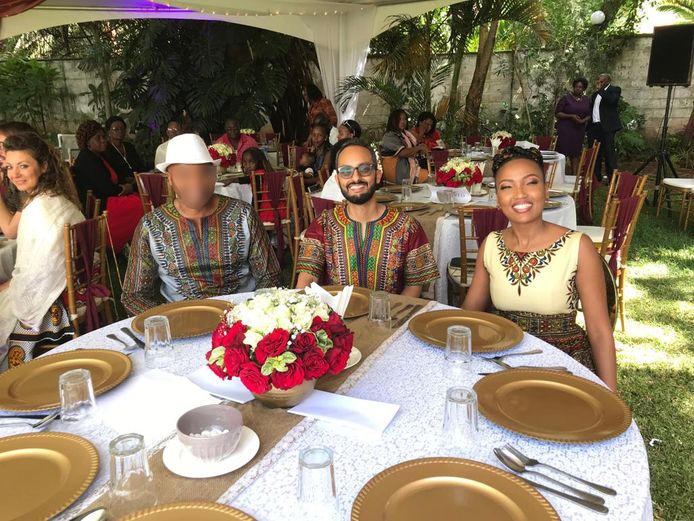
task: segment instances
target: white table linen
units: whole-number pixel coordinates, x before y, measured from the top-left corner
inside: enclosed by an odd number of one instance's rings
[[[416,339],[404,326],[367,358],[336,392],[353,397],[399,404],[400,410],[380,437],[308,418],[289,431],[265,457],[252,467],[217,500],[239,508],[261,521],[301,519],[295,500],[299,450],[307,446],[328,445],[335,451],[335,471],[340,507],[340,520],[348,520],[352,502],[363,485],[375,474],[402,461],[441,454],[436,445],[442,423],[445,390],[452,382],[445,376],[443,351]],[[504,429],[480,417],[480,430],[476,447],[466,457],[500,467],[490,449],[508,442],[540,460],[550,462],[592,481],[603,483],[616,489],[619,495],[605,499],[611,514],[599,516],[572,503],[546,495],[563,520],[636,520],[649,521],[653,519],[649,486],[649,472],[645,446],[634,421],[626,432],[614,439],[592,444],[568,444],[534,440]],[[49,430],[72,432],[89,438],[97,447],[101,458],[99,471],[94,482],[76,504],[54,518],[60,521],[68,520],[105,490],[108,474],[108,443],[117,433],[109,427],[82,429],[55,421]],[[527,334],[513,352],[541,347],[543,354],[514,358],[514,364],[564,365],[579,376],[598,382],[598,378],[571,358],[540,340]],[[208,336],[176,341],[176,360],[172,373],[186,375],[204,365],[204,353],[211,347]],[[58,348],[54,352],[97,347],[118,350],[117,344],[105,338],[108,333],[120,333],[119,328],[131,322],[127,319],[80,337]],[[133,376],[107,394],[111,400],[125,396],[134,376],[146,372],[142,351],[138,349],[133,356]],[[454,383],[471,386],[480,378],[476,373],[499,370],[495,364],[475,356],[470,372]],[[175,425],[160,424],[152,427],[155,431],[146,442],[150,454],[174,435]],[[240,294],[223,298],[236,302],[244,301],[251,294]],[[0,435],[5,436],[22,431],[3,427]],[[282,501],[267,501],[269,490]],[[425,310],[447,308],[432,302]],[[168,396],[160,395],[161,405],[166,406]]]
[[[16,257],[17,244],[16,240],[4,240],[0,239],[0,283],[5,282],[11,278],[11,275],[14,268]]]
[[[246,184],[232,183],[226,186],[222,182],[217,182],[215,188],[215,193],[219,195],[241,200],[247,203],[252,203],[252,190],[250,184]]]

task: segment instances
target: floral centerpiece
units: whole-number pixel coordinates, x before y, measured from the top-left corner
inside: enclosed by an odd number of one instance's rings
[[[300,387],[310,392],[315,384],[315,380],[326,374],[338,374],[345,368],[353,345],[353,334],[346,326],[342,319],[316,296],[302,294],[288,289],[277,289],[263,293],[226,311],[220,323],[212,335],[212,348],[206,355],[208,365],[213,372],[222,379],[238,378],[249,391],[262,401],[263,396]]]
[[[253,135],[255,134],[255,130],[250,128],[242,128],[244,129],[240,129],[240,133],[243,134],[249,135]]]
[[[457,188],[462,186],[471,187],[474,185],[482,183],[483,177],[482,173],[479,167],[474,163],[461,158],[453,158],[441,166],[436,173],[436,185],[443,186],[450,188]]]
[[[513,146],[515,146],[516,142],[515,138],[513,138],[512,134],[506,131],[500,130],[493,133],[490,139],[492,146],[497,149],[501,149]]]
[[[237,158],[233,148],[226,144],[222,143],[215,143],[208,147],[208,150],[213,160],[221,160],[219,166],[224,169],[232,168],[236,163]]]

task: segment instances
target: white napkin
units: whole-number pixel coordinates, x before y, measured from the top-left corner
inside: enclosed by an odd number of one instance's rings
[[[320,195],[321,198],[330,200],[339,201],[343,201],[344,197],[341,191],[336,178],[336,173],[335,170],[326,181]]]
[[[222,380],[211,371],[206,365],[187,376],[189,380],[204,390],[215,395],[228,399],[241,404],[248,402],[254,398],[250,391],[242,384],[239,378],[233,378],[230,380]]]
[[[143,435],[148,442],[155,442],[176,428],[176,422],[182,414],[199,406],[218,403],[219,401],[184,377],[174,375],[159,369],[154,369],[137,376],[131,377],[114,390],[97,398],[97,403],[104,422],[119,433],[135,432]]]
[[[516,141],[516,146],[526,149],[535,148],[539,149],[539,145],[536,144],[528,141]]]
[[[329,306],[342,317],[343,317],[349,303],[353,290],[353,286],[345,286],[343,290],[339,292],[334,296],[330,293],[314,282],[312,284],[304,289],[305,293],[309,295],[315,295],[324,303]]]
[[[400,405],[355,398],[323,391],[315,390],[298,405],[288,410],[290,413],[324,420],[340,424],[366,429],[379,434],[383,432],[390,423],[399,409]]]
[[[453,188],[449,188],[441,186],[430,186],[431,198],[431,202],[438,203],[442,202],[439,197],[439,193],[442,191],[447,190],[451,191],[453,194],[453,203],[465,204],[471,201],[472,197],[466,187]]]
[[[497,137],[498,138],[491,138],[490,141],[493,148],[498,148],[502,141],[502,139]]]

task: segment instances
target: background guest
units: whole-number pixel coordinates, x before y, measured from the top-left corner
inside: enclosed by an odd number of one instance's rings
[[[56,150],[32,132],[21,132],[5,139],[5,163],[9,179],[27,198],[19,225],[16,262],[11,279],[0,286],[0,369],[18,365],[32,359],[34,347],[42,342],[58,343],[69,339],[73,334],[68,314],[60,298],[66,286],[65,258],[63,234],[64,224],[75,224],[83,220],[75,188],[67,168]]]
[[[250,148],[259,146],[252,136],[246,134],[242,134],[239,122],[234,118],[228,118],[225,122],[225,133],[214,142],[225,144],[231,147],[236,155],[236,162],[241,163],[244,151]]]
[[[29,124],[22,122],[11,121],[9,122],[0,123],[0,231],[9,239],[15,239],[17,236],[17,231],[21,214],[21,194],[14,185],[10,183],[5,173],[5,168],[4,164],[5,156],[4,142],[9,137],[20,132],[33,132],[34,130]]]
[[[575,78],[572,85],[572,92],[568,93],[558,101],[555,112],[557,123],[556,127],[558,135],[556,150],[569,158],[569,175],[575,175],[582,149],[585,135],[586,125],[590,118],[590,100],[584,94],[589,82],[584,78]]]
[[[437,120],[434,114],[430,112],[422,112],[418,117],[416,125],[412,128],[411,132],[415,137],[419,143],[424,143],[429,150],[434,149],[441,149],[445,148],[445,144],[441,139],[441,134],[436,128]]]
[[[313,84],[307,84],[304,88],[302,93],[308,106],[308,117],[309,125],[313,124],[317,115],[323,113],[328,120],[331,126],[337,126],[337,116],[335,110],[331,101],[325,97],[319,88]]]
[[[146,169],[140,157],[133,144],[125,140],[127,127],[124,119],[119,116],[112,116],[105,122],[105,126],[108,142],[107,150],[103,153],[105,158],[116,172],[120,183],[129,183],[133,181],[135,172],[144,172]]]
[[[353,120],[344,120],[338,128],[338,140],[348,139],[355,138],[361,138],[362,130],[360,125],[357,121]]]
[[[408,115],[403,109],[395,109],[389,116],[385,133],[381,145],[381,152],[384,157],[398,157],[395,174],[395,182],[400,185],[403,179],[409,178],[414,182],[418,179],[426,179],[428,173],[420,167],[419,159],[428,152],[426,144],[417,144],[417,139],[408,130]]]
[[[262,174],[269,172],[273,172],[274,170],[264,153],[258,148],[254,147],[246,150],[243,155],[242,160],[242,167],[244,174],[250,177],[253,172],[260,173],[261,184],[255,188],[259,191],[258,210],[259,216],[262,222],[272,222],[274,218],[274,214],[268,192],[268,186]],[[281,201],[278,207],[281,219],[285,219],[287,215],[286,201]]]
[[[592,122],[588,129],[588,139],[590,144],[597,139],[601,144],[594,172],[597,180],[601,180],[602,163],[604,158],[607,181],[608,185],[617,166],[617,153],[615,147],[615,135],[622,127],[619,114],[619,101],[621,94],[621,88],[611,84],[611,78],[609,74],[603,73],[598,76],[596,83],[596,90],[591,97],[590,109]]]
[[[166,140],[157,147],[155,154],[155,165],[161,163],[165,162],[166,152],[167,148],[170,140],[174,137],[178,135],[182,132],[181,124],[177,119],[173,119],[168,121],[165,131]]]

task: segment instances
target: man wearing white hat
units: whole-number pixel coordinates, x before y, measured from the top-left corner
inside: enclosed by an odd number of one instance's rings
[[[171,139],[167,148],[165,162],[156,165],[157,169],[168,174],[169,184],[176,197],[143,217],[134,233],[123,289],[122,302],[129,313],[138,314],[162,303],[244,292],[278,285],[280,268],[266,232],[253,207],[242,201],[214,194],[217,161],[213,161],[204,142],[197,134],[182,134]]]

